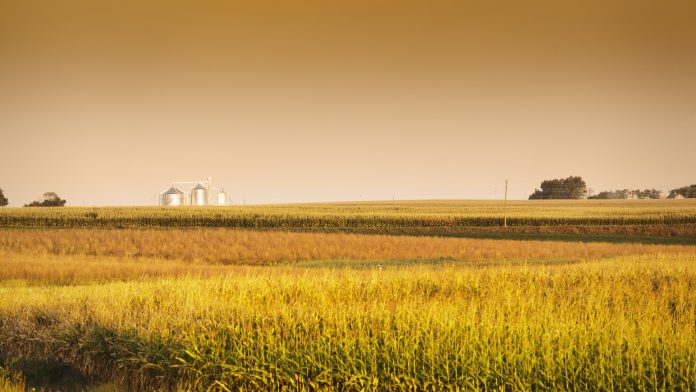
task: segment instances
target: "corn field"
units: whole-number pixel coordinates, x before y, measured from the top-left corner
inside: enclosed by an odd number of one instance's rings
[[[258,206],[213,207],[136,207],[86,208],[82,207],[60,208],[20,208],[0,209],[0,226],[76,228],[81,227],[121,228],[128,227],[220,227],[258,229],[279,228],[283,229],[304,228],[330,229],[371,228],[433,228],[482,227],[501,226],[503,221],[503,205],[498,202],[482,201],[450,202],[434,201],[430,202],[356,203],[330,203]],[[509,226],[623,225],[651,225],[696,224],[696,202],[689,200],[662,200],[606,201],[585,200],[581,201],[522,201],[510,202],[506,213]]]
[[[0,209],[0,390],[91,390],[88,384],[66,383],[52,384],[36,375],[42,366],[62,366],[75,378],[108,384],[120,391],[185,391],[284,390],[288,391],[595,390],[696,390],[696,247],[692,243],[641,243],[643,237],[694,239],[696,210],[691,201],[563,202],[513,202],[508,214],[514,227],[436,226],[496,222],[501,211],[495,202],[452,202],[348,203],[220,208],[112,208]],[[453,238],[442,233],[493,233],[510,231],[529,235],[525,239]],[[577,241],[588,233],[620,241]],[[562,240],[544,241],[550,234],[569,235]],[[342,232],[351,223],[357,232]],[[404,235],[414,227],[420,235]]]
[[[134,390],[277,390],[441,390],[445,389],[570,390],[694,390],[696,383],[696,258],[692,255],[622,257],[568,264],[472,268],[460,265],[361,270],[300,270],[289,267],[234,268],[227,276],[202,279],[187,277],[140,282],[115,282],[95,285],[14,287],[0,287],[0,340],[4,353],[56,357],[90,374],[104,375]]]

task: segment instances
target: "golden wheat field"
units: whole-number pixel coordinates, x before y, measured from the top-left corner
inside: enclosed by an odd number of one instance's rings
[[[696,249],[691,221],[696,215],[694,204],[618,202],[516,203],[531,224],[507,228],[461,226],[456,233],[525,232],[525,238],[464,238],[431,226],[415,235],[379,230],[356,233],[340,230],[341,214],[375,215],[375,223],[394,213],[404,222],[416,222],[429,213],[449,222],[458,215],[480,214],[494,202],[452,202],[309,205],[307,223],[317,214],[336,226],[303,230],[278,226],[272,230],[208,225],[219,209],[133,209],[132,214],[141,225],[122,224],[128,209],[88,209],[101,217],[114,216],[114,222],[96,225],[55,224],[57,217],[84,217],[85,209],[19,209],[1,213],[32,224],[23,226],[10,223],[0,229],[0,390],[90,391],[377,390],[696,390]],[[302,206],[260,206],[255,213],[277,217],[276,210],[302,220]],[[186,227],[148,224],[153,215],[184,219]],[[538,218],[553,218],[558,225],[539,225]],[[51,216],[50,225],[41,226],[38,216]],[[577,219],[596,219],[600,220],[578,225]],[[572,225],[562,221],[565,212]],[[601,220],[616,213],[610,222]]]

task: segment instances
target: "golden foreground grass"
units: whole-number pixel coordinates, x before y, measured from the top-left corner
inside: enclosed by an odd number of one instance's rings
[[[692,390],[696,388],[696,256],[692,254],[625,256],[563,264],[470,266],[466,263],[374,269],[309,269],[296,266],[229,266],[227,275],[207,278],[186,277],[69,286],[0,284],[0,350],[7,355],[58,359],[88,374],[120,383],[132,390],[278,390],[438,390],[449,389],[482,390]]]

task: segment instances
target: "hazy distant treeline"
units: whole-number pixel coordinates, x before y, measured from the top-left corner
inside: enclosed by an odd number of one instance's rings
[[[654,189],[647,189],[643,190],[637,189],[633,190],[625,189],[620,190],[610,191],[602,191],[595,195],[588,196],[588,199],[627,199],[631,198],[648,199],[659,199],[664,197],[664,193],[660,190]]]
[[[692,184],[692,185],[682,187],[671,190],[669,196],[667,196],[672,198],[678,196],[676,195],[681,195],[687,198],[696,198],[696,184]]]
[[[540,188],[535,189],[534,193],[529,196],[529,200],[544,199],[583,199],[587,194],[587,187],[585,182],[580,176],[571,176],[564,179],[554,179],[542,181]]]
[[[657,199],[664,198],[665,194],[661,190],[655,189],[623,189],[611,191],[602,191],[596,194],[592,194],[582,177],[576,176],[571,176],[563,179],[552,179],[542,181],[541,185],[529,197],[530,200],[553,199],[582,199],[586,197],[589,199],[628,199],[632,198],[645,199]],[[671,198],[682,196],[686,198],[696,198],[696,184],[671,190],[666,197]]]
[[[630,198],[649,199],[658,199],[666,197],[669,198],[674,198],[680,195],[686,198],[696,198],[696,184],[673,189],[666,195],[661,191],[656,189],[652,189],[638,190],[640,189],[631,190],[627,189],[611,191],[603,191],[595,195],[592,195],[587,198],[592,199],[626,199]]]

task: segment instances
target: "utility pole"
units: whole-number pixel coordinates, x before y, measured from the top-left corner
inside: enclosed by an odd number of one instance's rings
[[[507,197],[508,185],[508,181],[506,178],[505,183],[504,203],[504,209],[503,213],[504,217],[504,227],[507,227],[507,210],[506,212],[507,204]]]
[[[212,177],[207,177],[208,193],[208,197],[207,204],[209,205],[213,205],[212,200],[213,200],[212,195],[211,189],[212,187]]]

